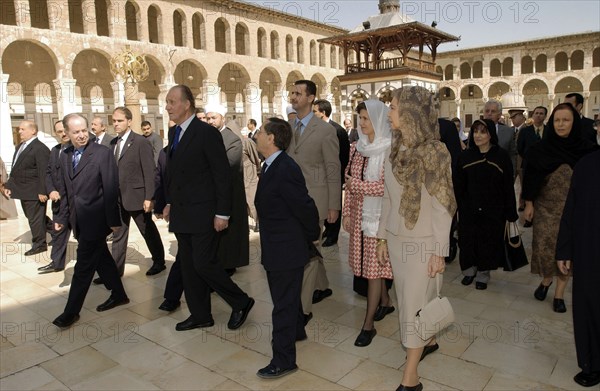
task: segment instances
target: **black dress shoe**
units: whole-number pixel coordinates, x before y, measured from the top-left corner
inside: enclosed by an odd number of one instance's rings
[[[600,384],[600,371],[594,371],[596,372],[587,373],[581,372],[576,375],[575,374],[574,380],[575,382],[584,387],[591,387]]]
[[[419,385],[413,386],[405,386],[401,384],[396,390],[397,391],[421,391],[423,390],[423,386],[422,383],[417,384]]]
[[[428,345],[424,347],[420,360],[421,361],[428,355],[434,352],[439,349],[439,345],[436,343],[432,345]]]
[[[166,269],[166,266],[163,264],[153,264],[151,268],[146,272],[146,275],[149,276],[155,275],[161,272]]]
[[[38,268],[39,274],[44,274],[56,272],[59,272],[65,269],[60,268],[55,268],[53,264],[54,263],[49,263],[48,265]]]
[[[373,328],[372,330],[367,330],[361,329],[360,333],[356,339],[354,345],[360,347],[365,347],[369,345],[376,334],[376,329]]]
[[[324,290],[315,290],[313,293],[312,303],[315,304],[332,295],[332,290],[328,288]]]
[[[486,290],[487,288],[487,283],[480,282],[476,282],[476,289],[479,290]]]
[[[312,312],[308,314],[304,314],[304,325],[306,326],[308,323],[313,317],[313,316]]]
[[[526,220],[523,226],[525,228],[533,227],[532,226],[532,221],[530,221]]]
[[[378,306],[374,315],[374,319],[375,321],[379,321],[385,318],[386,315],[394,312],[396,307],[392,306],[380,306],[382,305]]]
[[[475,276],[466,276],[462,278],[461,284],[466,286],[471,285],[475,278]]]
[[[63,313],[55,319],[52,323],[58,327],[63,328],[68,328],[80,319],[80,315],[78,314],[71,314]]]
[[[228,322],[228,328],[232,330],[237,329],[242,326],[246,319],[255,302],[254,298],[249,298],[249,301],[247,305],[244,309],[240,310],[233,311]]]
[[[565,313],[567,310],[565,303],[563,299],[560,299],[554,298],[553,303],[553,308],[554,312],[561,313]]]
[[[269,365],[257,371],[257,376],[264,379],[274,379],[279,378],[292,373],[296,371],[299,368],[295,365],[293,368],[284,369],[274,366],[276,365],[269,364]]]
[[[122,299],[116,299],[112,294],[105,302],[97,306],[96,311],[101,312],[109,310],[118,306],[123,305],[130,303],[130,300],[126,297]]]
[[[541,284],[536,289],[534,293],[534,297],[538,300],[540,301],[544,301],[547,295],[548,290],[551,285],[552,285],[552,280],[548,286],[543,285],[543,283],[539,283]]]
[[[327,237],[324,242],[323,241],[322,247],[328,247],[332,246],[336,244],[338,240],[336,238],[328,237]]]
[[[323,240],[327,238],[329,233],[327,229],[323,231],[321,238]]]
[[[195,320],[192,316],[189,316],[185,321],[177,323],[176,326],[176,331],[185,331],[194,329],[199,328],[203,328],[210,327],[214,326],[214,321],[212,317],[207,321],[203,322],[199,322]]]
[[[160,310],[171,312],[175,310],[180,307],[181,303],[179,300],[176,301],[165,299],[161,305],[157,308]]]
[[[47,246],[41,246],[39,247],[30,249],[23,254],[26,256],[30,256],[35,255],[41,253],[43,253],[47,251]]]

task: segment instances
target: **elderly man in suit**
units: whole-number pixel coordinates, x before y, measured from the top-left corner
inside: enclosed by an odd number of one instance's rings
[[[304,326],[304,318],[300,299],[304,269],[309,259],[309,244],[319,239],[319,218],[315,203],[309,195],[301,169],[285,152],[292,137],[291,127],[285,120],[271,117],[256,134],[257,148],[266,158],[258,186],[255,202],[262,226],[260,238],[261,242],[262,263],[265,269],[273,303],[272,320],[272,341],[273,357],[269,365],[259,370],[257,375],[262,378],[277,378],[297,370],[295,342],[307,338]]]
[[[243,146],[241,133],[235,134],[231,125],[226,126],[225,121],[226,108],[222,105],[210,104],[205,106],[208,124],[218,129],[221,134],[229,163],[231,184],[231,210],[228,227],[221,232],[218,248],[218,256],[219,264],[228,271],[230,275],[234,273],[237,267],[249,265],[249,231],[243,165]]]
[[[111,141],[115,138],[107,133],[106,134],[106,129],[107,129],[105,121],[101,116],[95,116],[91,123],[91,127],[94,134],[95,138],[94,142],[107,147],[110,147]]]
[[[111,148],[118,166],[119,174],[119,203],[123,225],[114,235],[112,247],[112,252],[121,276],[124,272],[128,241],[130,220],[133,219],[144,239],[152,256],[153,264],[147,271],[146,275],[151,276],[159,273],[166,269],[164,249],[160,235],[152,217],[152,201],[154,194],[154,187],[155,165],[152,148],[147,139],[131,130],[132,114],[127,107],[118,107],[113,112],[112,118],[117,137],[111,141]],[[95,283],[103,282],[95,280]]]
[[[4,188],[4,193],[7,198],[20,199],[22,208],[28,220],[32,236],[32,248],[23,254],[30,256],[47,251],[46,230],[51,230],[51,222],[46,215],[46,203],[48,199],[45,180],[50,151],[37,137],[38,127],[34,122],[26,120],[21,122],[19,126],[19,132],[21,143],[17,146],[14,156],[11,174]]]
[[[332,224],[337,220],[341,209],[341,187],[339,149],[339,142],[335,128],[331,125],[316,117],[311,110],[317,93],[315,83],[309,80],[297,80],[291,92],[291,103],[298,117],[290,123],[294,133],[287,151],[288,155],[293,158],[302,170],[310,196],[314,199],[318,209],[321,225],[326,220]],[[302,291],[302,304],[307,323],[312,316],[312,304],[317,303],[332,294],[323,261],[322,257],[315,257],[305,266]]]
[[[211,311],[210,288],[214,290],[233,308],[228,324],[228,329],[236,329],[242,326],[255,302],[234,283],[217,260],[217,250],[220,232],[228,228],[231,209],[231,172],[221,134],[217,129],[199,120],[195,115],[195,98],[188,86],[178,85],[171,88],[166,97],[166,108],[170,118],[176,125],[169,130],[169,144],[167,149],[166,198],[167,205],[163,208],[163,218],[169,222],[169,230],[175,233],[178,243],[178,258],[180,259],[186,300],[191,313],[190,317],[176,325],[176,330],[180,331],[213,326],[214,322]]]
[[[498,138],[498,145],[509,153],[513,167],[513,172],[516,172],[516,157],[517,155],[515,133],[514,129],[505,125],[498,123],[502,115],[502,103],[493,99],[489,99],[484,106],[484,119],[492,120],[496,125],[496,130]]]
[[[129,303],[115,263],[109,251],[105,238],[109,232],[117,230],[121,224],[117,200],[118,196],[118,174],[115,162],[109,149],[90,141],[89,136],[87,119],[79,114],[69,114],[63,119],[64,126],[72,144],[60,156],[62,178],[59,182],[60,210],[55,222],[57,232],[70,227],[78,241],[77,258],[65,311],[52,322],[57,326],[63,328],[69,327],[77,321],[95,271],[97,271],[100,276],[112,290],[110,297],[95,309],[100,312]]]
[[[64,150],[71,145],[69,136],[65,132],[64,126],[62,121],[57,121],[54,125],[54,132],[60,143],[53,147],[50,152],[50,156],[46,174],[46,188],[48,192],[48,196],[52,203],[52,210],[54,217],[60,213],[60,195],[59,190],[62,179],[62,172],[60,162],[60,157]],[[53,245],[50,257],[52,261],[48,264],[39,268],[38,271],[42,274],[61,271],[65,269],[67,247],[71,231],[68,226],[64,226],[60,231],[54,230],[51,232]]]

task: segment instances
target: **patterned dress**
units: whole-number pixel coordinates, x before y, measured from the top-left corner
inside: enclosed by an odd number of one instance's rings
[[[568,193],[573,171],[568,164],[563,164],[547,177],[546,181],[534,203],[533,235],[532,250],[531,273],[540,275],[543,277],[550,277],[563,275],[559,270],[555,258],[555,252],[559,227],[561,218]]]
[[[384,168],[382,167],[380,178],[377,182],[363,181],[367,165],[369,159],[361,155],[356,149],[355,144],[352,144],[350,154],[351,157],[345,173],[353,177],[351,189],[346,189],[344,203],[342,212],[343,218],[352,218],[352,229],[350,233],[349,255],[348,258],[349,264],[356,276],[372,279],[384,278],[389,279],[393,278],[391,264],[387,261],[383,267],[377,260],[376,251],[377,238],[373,237],[365,236],[361,228],[362,220],[363,201],[365,196],[383,197],[384,191]]]

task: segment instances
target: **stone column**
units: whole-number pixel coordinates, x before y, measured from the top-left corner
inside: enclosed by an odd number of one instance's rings
[[[67,1],[47,1],[48,9],[48,13],[50,30],[65,32],[69,32],[70,30],[69,18],[68,9],[68,5]]]
[[[97,34],[96,18],[95,1],[93,0],[84,0],[82,3],[82,8],[83,24],[84,34],[93,35]]]
[[[31,17],[29,4],[29,0],[16,0],[15,3],[16,18],[16,22],[17,26],[22,27],[31,27]]]
[[[456,117],[460,119],[461,117],[461,109],[462,99],[460,98],[456,99],[455,98],[456,110]],[[463,122],[462,119],[461,122]]]
[[[206,79],[201,83],[203,83],[202,92],[204,104],[221,104],[220,97],[221,89],[218,84],[218,82],[213,80]]]
[[[590,107],[589,104],[590,91],[586,91],[584,90],[582,94],[584,98],[584,105],[582,109],[582,114],[587,117],[590,118],[593,116],[587,114],[591,114],[589,108]]]
[[[548,106],[548,112],[551,113],[554,108],[554,104],[555,94],[548,94],[548,101],[549,99]]]
[[[125,1],[119,2],[112,1],[109,7],[109,26],[111,37],[127,37],[126,20]]]
[[[248,83],[244,92],[246,99],[246,105],[245,110],[247,115],[246,119],[251,118],[255,119],[258,123],[262,121],[262,91],[256,83]]]
[[[138,39],[143,42],[149,42],[149,36],[148,17],[147,4],[140,2],[138,4],[139,8],[138,21],[139,25],[138,34]],[[146,6],[142,9],[143,4]]]
[[[12,159],[15,151],[13,143],[12,129],[10,111],[10,107],[8,97],[8,84],[9,76],[8,74],[0,73],[0,150],[0,155],[8,170],[12,165]]]
[[[76,87],[77,79],[64,78],[56,79],[53,81],[56,90],[57,102],[58,118],[63,118],[65,115],[73,113],[78,112],[76,98]]]
[[[283,89],[282,88],[280,97],[281,107],[281,114],[287,121],[287,115],[286,111],[288,106],[290,103],[288,97],[288,91]],[[285,88],[285,86],[282,87]]]
[[[159,95],[159,112],[162,113],[162,127],[164,130],[164,138],[163,143],[166,145],[164,141],[168,139],[168,135],[169,123],[170,119],[168,114],[165,109],[165,104],[166,96],[168,92],[175,84],[171,78],[168,78],[167,83],[159,85],[160,94]]]
[[[124,106],[125,103],[124,98],[125,92],[124,88],[124,84],[122,81],[118,80],[119,81],[114,81],[110,83],[111,86],[113,90],[113,99],[114,107],[110,110],[108,111],[112,112],[112,111],[115,107]]]

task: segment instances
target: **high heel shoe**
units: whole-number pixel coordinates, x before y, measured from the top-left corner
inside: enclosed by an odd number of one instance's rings
[[[549,285],[546,286],[541,283],[540,284],[536,290],[535,289],[534,296],[535,298],[540,301],[544,301],[547,295],[549,287],[552,285],[552,280]]]
[[[421,391],[423,390],[423,386],[422,383],[419,383],[415,386],[405,386],[401,384],[396,390],[397,391]]]
[[[564,313],[567,311],[565,303],[563,299],[554,298],[553,304],[553,308],[554,312],[560,313]]]

